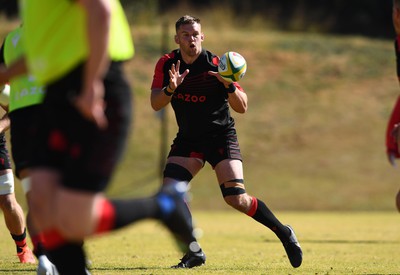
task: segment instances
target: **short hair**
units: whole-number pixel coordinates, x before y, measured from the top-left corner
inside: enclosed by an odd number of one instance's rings
[[[178,30],[182,25],[191,24],[197,23],[200,24],[200,19],[193,16],[188,15],[184,15],[176,21],[175,28],[176,28],[176,32],[178,32]]]
[[[393,5],[398,8],[400,8],[400,0],[393,0]]]

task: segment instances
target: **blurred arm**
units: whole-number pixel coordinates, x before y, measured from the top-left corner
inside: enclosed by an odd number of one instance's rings
[[[78,0],[86,12],[87,16],[87,32],[89,48],[89,55],[86,61],[84,71],[82,92],[77,98],[75,103],[77,108],[82,114],[86,118],[95,122],[100,127],[105,127],[107,122],[104,112],[104,94],[103,77],[109,64],[108,53],[108,44],[111,16],[111,8],[108,0]]]
[[[26,74],[28,70],[27,71],[26,61],[24,57],[22,57],[14,62],[14,63],[7,67],[3,64],[0,65],[0,85],[4,84],[8,82],[12,79],[18,76]]]
[[[4,133],[5,131],[9,129],[10,125],[10,120],[7,113],[6,112],[2,118],[0,118],[0,133]],[[8,107],[9,106],[1,105],[0,103],[0,105],[4,110],[4,111],[8,112]]]
[[[89,56],[86,62],[84,77],[85,83],[84,85],[91,86],[91,83],[96,79],[102,79],[108,66],[108,44],[111,13],[111,8],[108,0],[79,0],[86,11],[87,15],[87,32],[89,44]]]

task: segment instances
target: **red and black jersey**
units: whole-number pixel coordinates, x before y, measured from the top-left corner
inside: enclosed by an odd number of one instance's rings
[[[179,128],[178,137],[191,141],[201,141],[205,138],[212,138],[234,126],[234,120],[230,114],[228,102],[228,94],[223,84],[214,76],[208,74],[208,71],[218,71],[218,67],[219,57],[203,49],[199,57],[191,64],[186,64],[183,60],[179,50],[175,50],[161,57],[156,65],[152,88],[161,88],[169,84],[169,71],[172,64],[176,64],[180,59],[180,74],[189,68],[189,73],[175,91],[171,100],[171,104],[174,110],[177,123]],[[242,89],[236,82],[235,84],[241,91]]]

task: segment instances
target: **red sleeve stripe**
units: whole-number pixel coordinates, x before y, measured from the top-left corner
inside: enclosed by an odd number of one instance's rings
[[[174,57],[174,53],[172,51],[172,53],[164,55],[164,56],[160,58],[156,65],[153,77],[152,86],[151,84],[151,89],[158,88],[160,89],[163,88],[164,82],[164,67],[166,62]]]

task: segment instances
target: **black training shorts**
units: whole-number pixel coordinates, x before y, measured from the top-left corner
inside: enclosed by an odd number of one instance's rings
[[[123,75],[122,63],[112,62],[104,80],[106,108],[105,112],[108,122],[107,129],[100,129],[91,121],[86,120],[73,105],[74,98],[81,90],[83,68],[82,64],[60,80],[47,86],[43,107],[42,117],[40,121],[37,142],[35,149],[33,164],[36,167],[55,169],[61,173],[62,183],[67,188],[96,192],[103,191],[107,185],[120,158],[126,142],[131,121],[131,90]]]
[[[198,158],[202,160],[210,163],[213,168],[221,161],[227,159],[237,159],[242,161],[242,158],[235,128],[231,128],[225,132],[211,138],[203,139],[196,141],[190,141],[186,139],[179,137],[179,134],[174,140],[169,153],[168,157],[173,156],[189,157]]]
[[[10,128],[10,132],[11,150],[14,163],[15,167],[15,173],[18,178],[20,177],[20,170],[28,168],[31,166],[31,158],[34,157],[33,152],[33,141],[35,140],[37,131],[37,119],[40,119],[41,104],[36,104],[23,108],[17,109],[9,113],[9,117],[11,122]]]
[[[4,133],[1,133],[0,136],[0,170],[11,169],[11,164],[8,150],[6,146],[6,138]]]

